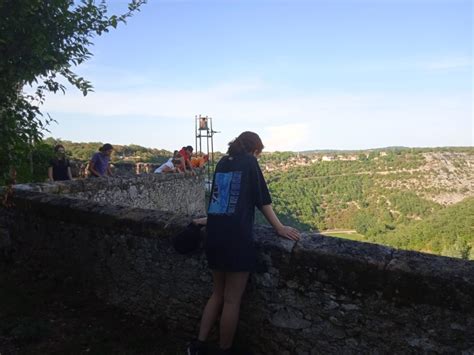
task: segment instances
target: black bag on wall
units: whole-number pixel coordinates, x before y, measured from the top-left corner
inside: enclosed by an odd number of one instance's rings
[[[200,247],[201,241],[202,240],[201,233],[202,225],[197,225],[191,222],[183,231],[172,237],[172,244],[174,248],[178,253],[182,254],[186,254],[192,252],[196,250]]]

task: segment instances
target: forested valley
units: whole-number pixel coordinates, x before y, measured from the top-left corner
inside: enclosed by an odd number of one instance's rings
[[[275,210],[285,222],[301,229],[319,231],[323,234],[392,246],[398,248],[414,250],[474,260],[474,148],[429,148],[421,149],[399,148],[377,150],[352,152],[273,153],[264,155],[260,162],[264,170],[272,196]]]

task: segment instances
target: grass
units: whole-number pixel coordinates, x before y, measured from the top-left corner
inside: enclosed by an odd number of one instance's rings
[[[323,232],[322,234],[326,236],[337,237],[350,240],[359,241],[363,242],[367,240],[365,236],[356,232],[327,232],[329,233]]]

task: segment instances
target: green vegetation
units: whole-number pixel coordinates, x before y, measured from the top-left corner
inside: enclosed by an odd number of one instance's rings
[[[39,141],[29,153],[30,159],[23,159],[19,160],[16,166],[17,178],[17,182],[43,182],[47,177],[47,169],[49,165],[50,160],[54,157],[54,153],[53,146],[46,143]]]
[[[378,160],[368,160],[321,162],[307,166],[293,168],[287,171],[276,171],[268,174],[268,182],[274,201],[276,211],[281,214],[295,214],[301,222],[320,230],[338,228],[358,229],[363,234],[372,228],[385,229],[385,225],[393,222],[395,216],[378,211],[382,202],[376,200],[377,196],[393,194],[388,190],[379,188],[376,183],[377,178],[376,171],[390,171],[399,168],[415,168],[420,166],[422,162],[422,156],[394,156],[390,155]],[[394,202],[403,207],[401,213],[404,218],[409,218],[411,214],[421,213],[427,208],[428,202],[420,202],[419,196],[412,194],[408,202],[396,195]],[[379,227],[371,218],[381,222]],[[361,208],[366,214],[360,212]]]
[[[399,248],[415,250],[421,250],[447,256],[457,257],[467,259],[474,259],[474,198],[471,197],[451,206],[441,209],[430,215],[424,220],[414,222],[410,224],[403,225],[391,232],[371,238],[375,242],[393,246]]]
[[[341,152],[330,154],[340,160],[322,161],[321,156],[327,156],[329,152],[300,154],[292,153],[280,153],[264,155],[260,162],[262,166],[271,168],[265,173],[272,195],[275,212],[287,223],[304,230],[347,229],[357,233],[327,233],[331,235],[351,239],[379,243],[399,248],[415,250],[474,260],[474,199],[467,199],[447,207],[435,202],[431,197],[444,193],[461,193],[472,197],[472,192],[466,185],[459,189],[450,185],[448,179],[442,184],[434,185],[429,183],[439,174],[443,174],[443,166],[438,166],[439,170],[426,168],[425,153],[436,154],[445,154],[441,160],[443,164],[450,164],[455,167],[458,178],[470,179],[471,172],[466,159],[474,160],[474,148],[458,148],[416,149],[400,148],[347,153],[341,157]],[[305,162],[304,166],[298,166],[295,159]],[[345,159],[350,155],[355,156],[354,160]]]
[[[323,234],[327,236],[337,237],[345,239],[353,240],[362,242],[367,241],[366,237],[364,235],[354,232],[325,232],[321,234]]]
[[[22,165],[29,165],[32,169],[34,155],[48,125],[53,119],[48,115],[44,117],[40,109],[48,93],[66,92],[66,81],[85,95],[93,89],[91,83],[74,73],[73,69],[90,58],[92,54],[89,49],[93,38],[107,32],[137,12],[145,0],[135,0],[129,3],[128,11],[121,15],[109,15],[105,1],[97,2],[90,0],[78,2],[67,0],[44,1],[40,0],[2,0],[0,4],[1,19],[0,26],[0,185],[14,182],[16,173],[23,180],[35,175],[31,168],[27,175],[23,175]]]

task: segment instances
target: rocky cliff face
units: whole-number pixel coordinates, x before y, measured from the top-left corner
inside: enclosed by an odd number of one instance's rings
[[[474,154],[458,152],[431,152],[427,153],[423,153],[424,160],[420,167],[412,169],[402,169],[376,173],[380,175],[390,175],[399,177],[395,180],[390,180],[378,179],[378,185],[396,189],[402,189],[415,192],[419,195],[427,198],[444,205],[454,204],[461,201],[467,197],[474,196]]]
[[[465,151],[437,151],[416,153],[423,158],[419,166],[415,168],[409,167],[409,159],[407,159],[407,167],[392,167],[387,163],[374,170],[359,170],[352,173],[336,173],[334,177],[353,175],[371,175],[378,186],[395,189],[409,190],[443,205],[455,204],[467,197],[474,196],[474,149]],[[297,167],[304,170],[314,164],[330,164],[341,161],[357,164],[357,155],[347,153],[338,155],[331,155],[331,160],[324,160],[325,155],[294,156],[281,160],[272,160],[269,154],[263,164],[264,170],[269,174],[277,172],[284,172]],[[381,160],[384,155],[366,159]],[[405,152],[400,157],[404,154],[413,158],[413,154]]]
[[[447,205],[456,203],[470,196],[474,196],[474,154],[462,153],[447,153],[424,153],[426,163],[421,169],[427,172],[429,177],[426,182],[425,188],[432,187],[436,192],[429,195],[436,202]]]

